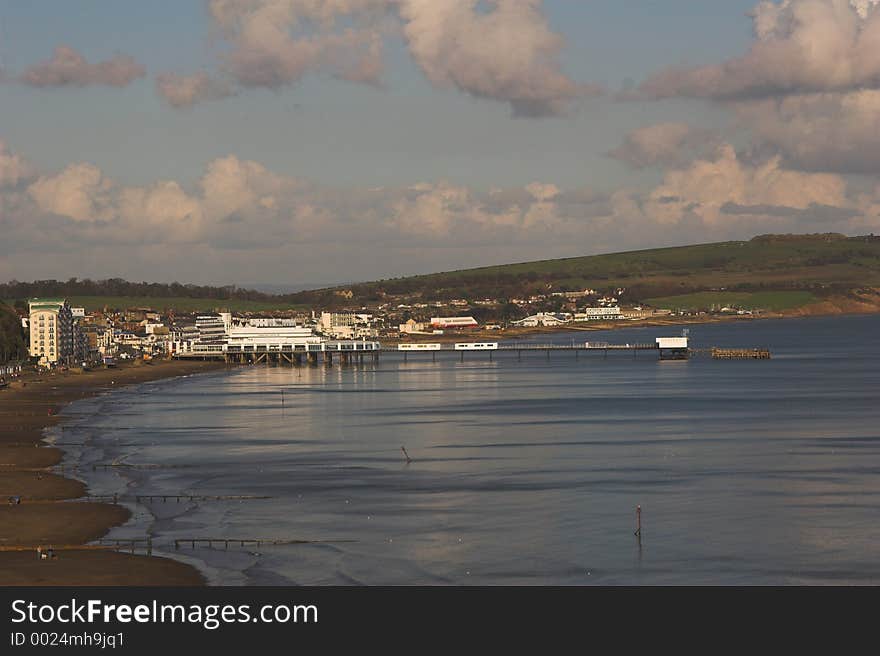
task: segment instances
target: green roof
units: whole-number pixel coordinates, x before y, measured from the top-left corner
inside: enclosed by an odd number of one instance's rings
[[[31,310],[50,309],[57,309],[66,303],[66,299],[60,298],[34,298],[29,300],[29,307]]]

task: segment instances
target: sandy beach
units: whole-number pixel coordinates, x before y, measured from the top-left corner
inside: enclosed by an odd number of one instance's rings
[[[26,375],[0,391],[0,500],[0,585],[203,585],[205,580],[194,567],[170,559],[89,548],[84,546],[129,519],[127,508],[109,503],[69,502],[87,493],[84,483],[51,472],[50,468],[61,462],[63,454],[60,448],[47,446],[43,440],[43,430],[60,422],[59,411],[67,403],[132,384],[214,370],[226,366],[222,363],[202,362],[156,361],[150,364],[130,364],[114,368]],[[57,559],[40,561],[36,553],[37,546],[56,546]],[[8,503],[9,497],[20,497],[21,503]]]

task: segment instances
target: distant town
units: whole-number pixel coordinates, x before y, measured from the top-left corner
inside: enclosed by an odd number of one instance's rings
[[[629,322],[677,316],[677,311],[620,303],[626,289],[617,289],[615,296],[588,289],[577,291],[552,292],[509,301],[523,318],[505,318],[501,301],[489,298],[472,301],[460,299],[429,303],[388,303],[338,310],[281,310],[231,313],[219,307],[215,312],[186,312],[139,307],[93,310],[77,307],[64,298],[34,298],[17,305],[31,360],[42,367],[85,366],[98,363],[112,364],[119,360],[163,358],[196,353],[236,352],[318,344],[331,341],[382,340],[396,342],[448,335],[454,337],[492,330],[500,337],[526,329],[574,328],[593,322]],[[749,315],[752,311],[718,307],[717,312]],[[475,315],[491,319],[479,321]]]

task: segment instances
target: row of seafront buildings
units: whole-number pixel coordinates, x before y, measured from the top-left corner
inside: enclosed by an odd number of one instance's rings
[[[326,312],[293,318],[272,316],[235,316],[228,312],[183,316],[172,311],[161,313],[149,308],[132,308],[116,311],[95,311],[87,314],[83,308],[72,307],[68,300],[63,298],[33,298],[28,301],[28,314],[22,317],[22,326],[28,336],[29,354],[40,367],[84,366],[103,359],[163,356],[199,352],[234,352],[288,350],[312,350],[329,340],[373,339],[378,335],[377,320],[372,314],[349,312]]]

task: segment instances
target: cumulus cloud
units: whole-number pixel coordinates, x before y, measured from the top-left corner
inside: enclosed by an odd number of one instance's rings
[[[10,152],[4,142],[0,139],[0,189],[16,187],[19,183],[27,180],[32,177],[33,173],[32,167],[24,158],[17,154]]]
[[[784,0],[780,2],[764,0],[752,10],[755,39],[748,53],[717,65],[668,70],[650,77],[639,87],[643,97],[662,98],[679,96],[727,100],[766,97],[802,93],[855,90],[880,86],[880,15],[875,2],[848,0]]]
[[[779,156],[755,165],[742,161],[731,144],[723,144],[718,150],[715,159],[695,161],[686,168],[668,171],[663,182],[649,193],[645,203],[646,213],[661,223],[677,223],[692,215],[707,224],[720,224],[736,212],[727,211],[734,207],[770,207],[803,210],[816,206],[833,207],[851,207],[846,181],[838,175],[819,173],[804,173],[781,168]],[[780,216],[778,212],[754,212],[748,214],[772,219]]]
[[[145,75],[145,69],[130,56],[118,54],[105,61],[90,64],[78,51],[66,46],[59,46],[55,50],[51,59],[37,64],[24,71],[18,79],[25,84],[37,87],[48,87],[100,85],[122,87]]]
[[[200,72],[193,75],[181,75],[173,73],[163,73],[156,76],[156,88],[161,97],[171,106],[177,108],[183,108],[190,107],[199,102],[207,100],[214,100],[226,97],[233,93],[229,84],[224,81],[213,78],[205,72]]]
[[[783,154],[786,165],[802,170],[868,174],[880,172],[880,90],[864,90],[843,94],[833,93],[797,95],[778,99],[765,99],[736,103],[733,107],[742,124],[750,129],[758,143]]]
[[[116,261],[128,272],[154,271],[161,261],[163,274],[179,276],[190,270],[227,280],[233,260],[250,281],[252,268],[270,260],[287,273],[308,262],[312,277],[331,275],[360,278],[389,273],[388,267],[441,268],[485,262],[552,257],[689,242],[745,238],[762,231],[875,231],[880,225],[880,188],[854,193],[839,175],[783,170],[779,157],[752,162],[725,144],[713,155],[668,171],[660,184],[646,192],[623,190],[607,193],[580,187],[567,189],[549,181],[535,181],[523,186],[482,190],[444,180],[404,186],[367,189],[326,187],[273,171],[259,163],[231,155],[209,161],[201,178],[191,188],[169,179],[141,186],[123,186],[91,163],[74,163],[57,172],[32,173],[0,188],[1,271],[11,276],[46,275],[49,264],[62,276],[66,266],[82,271],[75,258],[88,258],[90,272],[119,273],[111,268]],[[17,156],[2,150],[0,169]]]
[[[28,188],[28,192],[36,203],[39,209],[47,213],[69,217],[77,221],[96,221],[112,218],[111,200],[112,182],[106,178],[98,167],[87,163],[78,163],[70,165],[56,175],[41,176]]]
[[[752,134],[755,152],[781,155],[784,166],[798,170],[843,173],[876,173],[880,168],[880,125],[877,118],[880,107],[880,2],[876,0],[762,0],[751,11],[755,38],[747,53],[718,64],[668,70],[649,77],[635,93],[621,94],[624,99],[686,97],[707,99],[733,111],[740,125]],[[638,143],[626,143],[615,154],[637,163],[652,158]]]
[[[187,194],[176,181],[160,181],[148,187],[134,187],[118,189],[114,201],[114,213],[119,222],[132,228],[132,235],[142,236],[146,230],[159,230],[165,239],[189,242],[200,238],[205,227],[203,203],[197,198]]]
[[[782,169],[778,157],[754,164],[741,158],[731,145],[722,144],[712,158],[695,160],[686,166],[668,171],[662,183],[647,193],[621,191],[608,195],[585,188],[566,190],[552,183],[537,181],[521,187],[482,191],[446,181],[420,183],[403,188],[339,189],[321,187],[293,177],[277,174],[259,163],[230,156],[213,160],[191,193],[174,181],[161,181],[146,187],[121,187],[92,164],[74,163],[56,174],[40,176],[25,189],[37,212],[67,218],[79,224],[101,225],[103,230],[140,239],[146,230],[160,229],[160,239],[209,240],[250,244],[275,239],[347,239],[352,235],[368,235],[370,239],[420,239],[453,245],[459,240],[564,240],[579,236],[602,222],[628,221],[636,217],[646,226],[666,226],[691,221],[712,228],[746,217],[771,220],[808,218],[836,222],[855,217],[872,204],[871,196],[851,197],[845,179],[833,174],[799,172]]]
[[[382,42],[375,27],[358,21],[389,4],[384,0],[331,0],[327,2],[312,0],[211,0],[208,5],[212,18],[232,45],[232,50],[225,57],[225,69],[241,86],[277,88],[298,82],[308,72],[324,70],[344,79],[373,84],[378,83],[382,73]],[[357,26],[337,27],[342,19],[357,22]]]
[[[608,155],[638,169],[654,166],[679,166],[708,153],[718,145],[718,138],[711,131],[695,129],[684,123],[666,122],[643,127],[630,132],[622,145],[608,153]]]
[[[235,215],[252,215],[257,212],[275,212],[284,200],[304,187],[303,183],[294,178],[279,176],[257,162],[239,159],[233,155],[211,161],[205,174],[200,181],[200,185],[206,213],[216,221]]]
[[[565,40],[551,29],[542,11],[542,0],[209,0],[209,13],[216,27],[231,46],[222,56],[221,69],[239,86],[277,89],[297,83],[307,74],[321,72],[345,80],[378,86],[382,83],[384,37],[402,32],[411,56],[432,84],[441,88],[454,88],[476,97],[509,103],[515,116],[544,116],[565,114],[576,99],[601,93],[599,86],[577,83],[562,72],[559,60]],[[183,77],[164,79],[160,91],[174,106],[187,106],[202,99],[202,94],[191,90],[197,80]]]
[[[580,85],[561,72],[558,59],[564,44],[562,37],[551,30],[542,12],[540,0],[490,0],[488,11],[479,11],[477,0],[400,0],[399,12],[404,22],[404,33],[412,55],[433,85],[454,87],[474,96],[509,102],[516,116],[538,116],[563,114],[575,98],[595,92],[596,88]]]

